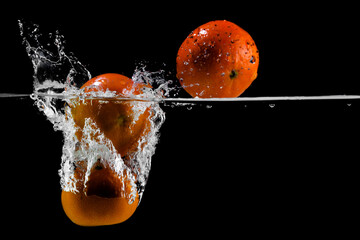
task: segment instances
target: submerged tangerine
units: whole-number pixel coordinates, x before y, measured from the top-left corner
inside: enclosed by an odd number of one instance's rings
[[[136,196],[130,199],[134,187],[130,183],[129,177],[136,178],[135,174],[131,173],[126,173],[119,177],[110,167],[99,162],[92,168],[87,182],[84,185],[86,168],[87,162],[82,162],[77,164],[74,176],[77,182],[76,186],[78,193],[62,191],[61,199],[63,208],[67,216],[75,223],[82,226],[92,226],[109,225],[123,222],[129,218],[135,211],[139,202],[139,197],[136,190]],[[72,104],[71,109],[71,114],[78,129],[75,135],[80,143],[81,141],[86,118],[90,118],[104,135],[112,142],[116,150],[125,161],[126,165],[130,166],[126,159],[130,155],[139,147],[139,139],[143,137],[148,133],[150,125],[149,114],[149,108],[139,113],[134,111],[134,105],[128,101],[118,102],[86,99]],[[120,74],[103,74],[90,80],[81,87],[86,92],[96,92],[115,91],[119,96],[128,97],[132,95],[141,94],[143,87],[149,87],[142,84],[137,84],[130,79]]]
[[[215,98],[238,97],[247,89],[256,78],[259,62],[259,53],[254,41],[248,33],[234,23],[224,20],[218,20],[209,22],[195,29],[185,40],[179,49],[176,61],[177,65],[177,77],[183,87],[192,97],[209,98]]]

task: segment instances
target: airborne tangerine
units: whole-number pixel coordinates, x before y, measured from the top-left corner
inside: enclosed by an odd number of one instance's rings
[[[238,97],[247,89],[256,78],[259,64],[259,52],[253,39],[246,31],[234,23],[224,20],[212,21],[200,26],[191,32],[179,48],[176,61],[177,65],[177,76],[182,86],[192,97],[209,98],[217,98]]]

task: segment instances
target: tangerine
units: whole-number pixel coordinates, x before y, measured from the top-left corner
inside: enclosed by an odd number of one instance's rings
[[[238,97],[247,89],[256,78],[259,62],[259,53],[252,37],[243,29],[234,23],[224,20],[212,21],[200,26],[190,33],[180,47],[178,52],[176,61],[177,65],[177,76],[182,86],[192,97],[209,98],[215,98]]]
[[[138,205],[140,199],[134,182],[136,175],[127,171],[120,176],[105,162],[98,158],[98,162],[92,167],[85,185],[85,177],[87,169],[87,161],[76,162],[74,177],[76,181],[76,188],[77,192],[72,192],[62,191],[61,198],[63,208],[67,216],[76,224],[83,226],[90,226],[109,225],[123,222],[133,215]],[[85,123],[85,119],[90,118],[104,135],[107,138],[111,141],[114,147],[124,160],[126,165],[131,169],[131,163],[126,162],[131,154],[138,149],[139,140],[147,134],[151,124],[149,119],[150,109],[135,109],[135,104],[130,101],[108,101],[96,99],[85,99],[81,101],[75,101],[70,104],[71,110],[71,114],[74,120],[77,130],[75,134],[79,142],[81,142]],[[147,86],[143,84],[136,83],[131,79],[119,74],[110,73],[101,75],[91,79],[81,87],[85,93],[98,92],[115,91],[117,96],[128,97],[142,93],[142,88]]]

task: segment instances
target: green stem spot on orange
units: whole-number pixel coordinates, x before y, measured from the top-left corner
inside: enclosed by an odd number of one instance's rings
[[[233,69],[230,74],[230,76],[229,74],[230,79],[235,79],[237,77],[238,73],[235,69]]]

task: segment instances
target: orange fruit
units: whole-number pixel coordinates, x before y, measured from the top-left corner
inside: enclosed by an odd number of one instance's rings
[[[209,22],[195,29],[185,40],[179,49],[176,61],[177,65],[177,77],[183,87],[192,97],[209,98],[215,98],[238,97],[248,88],[256,77],[259,63],[259,53],[254,41],[248,33],[234,23],[224,20],[218,20]]]
[[[64,211],[71,221],[80,226],[91,226],[110,225],[120,223],[127,220],[135,211],[139,202],[139,197],[137,193],[134,200],[131,195],[132,191],[130,181],[125,173],[123,178],[119,176],[107,166],[107,167],[97,163],[92,169],[85,187],[84,189],[83,179],[79,179],[77,193],[62,191],[61,200]],[[78,168],[75,176],[84,176],[85,173],[83,168]]]
[[[62,191],[61,199],[63,208],[67,216],[75,223],[82,226],[94,226],[115,224],[127,220],[135,211],[139,202],[139,197],[136,190],[136,198],[130,197],[133,188],[129,177],[137,178],[135,174],[126,172],[121,177],[117,174],[107,165],[99,160],[92,168],[88,177],[86,184],[84,185],[87,161],[77,162],[74,175],[76,182],[77,193]],[[79,101],[74,101],[70,104],[71,110],[71,114],[78,129],[75,134],[79,142],[81,143],[86,118],[90,118],[96,125],[106,138],[110,140],[118,153],[120,153],[126,165],[131,166],[126,162],[131,158],[126,158],[138,149],[139,139],[143,137],[148,133],[150,126],[150,122],[149,118],[150,112],[149,108],[143,109],[139,111],[135,110],[136,103],[129,101],[119,101],[115,100],[108,101],[96,99],[86,99]],[[131,79],[119,74],[103,74],[90,80],[81,87],[85,92],[96,92],[115,91],[117,96],[128,97],[132,95],[141,94],[143,87],[150,87],[143,84],[134,83]],[[93,140],[96,141],[96,135]]]

